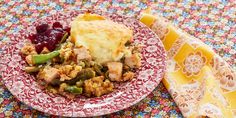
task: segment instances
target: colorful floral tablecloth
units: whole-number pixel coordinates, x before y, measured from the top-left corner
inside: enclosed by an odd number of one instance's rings
[[[52,2],[41,0],[38,2],[33,2],[25,0],[6,0],[0,2],[0,41],[0,50],[1,52],[1,45],[4,45],[3,41],[8,40],[8,35],[18,31],[22,28],[22,22],[33,22],[39,17],[67,9],[74,9],[76,10],[89,8],[95,9],[99,9],[110,12],[115,12],[132,16],[137,14],[148,6],[152,8],[152,13],[161,15],[169,20],[178,27],[200,39],[205,43],[214,49],[215,52],[221,56],[232,66],[235,71],[236,67],[236,15],[236,5],[233,0],[219,2],[203,1],[197,1],[197,2],[185,0],[179,3],[174,0],[163,1],[161,0],[157,2],[154,0],[118,0],[114,1],[110,0],[94,0],[88,1],[86,0],[75,2],[75,0],[61,0],[57,2]],[[139,117],[181,117],[183,116],[168,92],[162,84],[162,82],[150,95],[137,104],[127,109],[103,117],[121,117],[119,116],[132,117],[136,116]],[[15,117],[48,117],[49,115],[39,112],[31,108],[16,100],[4,86],[1,82],[0,85],[0,101],[1,105],[0,110],[0,117],[8,117],[6,116]]]

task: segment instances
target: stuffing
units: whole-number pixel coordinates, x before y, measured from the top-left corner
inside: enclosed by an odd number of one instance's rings
[[[133,79],[134,75],[134,73],[130,71],[126,72],[123,74],[122,80],[124,81],[127,81]]]
[[[82,70],[82,67],[80,66],[75,66],[73,70],[70,72],[69,77],[74,78],[76,77],[78,73]]]
[[[65,88],[69,86],[65,83],[61,83],[63,84],[60,84],[60,86],[58,90],[60,92],[64,92]]]
[[[62,74],[69,75],[71,73],[69,72],[73,70],[73,66],[71,65],[61,65],[59,68],[59,72]]]
[[[61,81],[70,80],[76,77],[78,73],[82,70],[82,67],[74,64],[70,65],[55,65],[55,68],[58,68],[60,75],[61,78],[60,79]]]
[[[70,93],[66,92],[65,91],[65,90],[69,85],[65,83],[63,83],[61,84],[60,85],[58,90],[59,94],[60,94],[68,98],[72,99],[76,96]]]
[[[21,47],[21,53],[25,55],[30,55],[37,54],[37,53],[35,49],[34,45],[30,44],[26,44],[22,49]]]
[[[60,74],[60,81],[70,80],[73,79],[64,74]]]
[[[59,50],[60,54],[60,57],[64,59],[65,61],[69,60],[72,55],[73,57],[73,50],[72,49],[74,45],[70,42],[66,43],[61,46],[60,52]]]
[[[89,97],[94,96],[98,97],[108,93],[112,92],[114,87],[113,83],[111,83],[107,78],[104,82],[104,76],[100,76],[92,78],[88,80],[86,80],[84,81],[84,85],[85,95]]]

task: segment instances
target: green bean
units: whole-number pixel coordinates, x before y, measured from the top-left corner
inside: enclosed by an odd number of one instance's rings
[[[67,86],[65,89],[65,91],[75,94],[82,94],[83,90],[82,88],[75,86]]]
[[[60,54],[59,51],[54,51],[46,54],[32,55],[31,56],[32,64],[41,64],[45,63],[49,60],[50,60],[55,57],[59,55]]]

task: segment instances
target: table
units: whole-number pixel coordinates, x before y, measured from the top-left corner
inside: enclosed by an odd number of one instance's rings
[[[158,14],[166,18],[176,26],[200,39],[205,43],[214,49],[214,51],[221,56],[236,70],[236,19],[236,5],[233,0],[218,2],[200,1],[196,2],[187,0],[178,3],[174,0],[170,0],[166,1],[162,0],[158,1],[154,0],[86,0],[74,2],[76,0],[61,0],[54,2],[50,2],[47,0],[39,0],[39,2],[32,2],[28,0],[6,0],[0,2],[0,42],[0,52],[1,50],[1,45],[3,45],[3,41],[8,40],[8,34],[16,32],[21,29],[22,22],[33,22],[39,17],[67,9],[73,9],[77,10],[82,9],[99,9],[110,12],[117,12],[121,14],[125,14],[131,16],[140,12],[148,6],[152,8],[152,14]],[[182,117],[180,110],[178,108],[168,92],[162,84],[162,82],[152,93],[136,105],[121,111],[101,117],[119,117],[121,116],[128,117]],[[2,82],[0,82],[0,101],[1,105],[0,110],[0,117],[5,117],[9,116],[14,117],[57,117],[55,116],[50,116],[35,110],[25,105],[14,98],[11,94],[4,86]]]

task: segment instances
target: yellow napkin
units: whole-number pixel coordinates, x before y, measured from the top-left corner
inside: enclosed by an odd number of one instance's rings
[[[149,11],[143,12],[140,17],[140,21],[147,25],[149,27],[159,36],[163,43],[167,53],[167,68],[165,76],[163,82],[177,104],[181,111],[184,117],[194,118],[204,116],[222,118],[231,118],[236,117],[236,72],[231,69],[228,64],[224,61],[216,54],[206,45],[198,39],[191,36],[170,24],[163,18],[149,14],[150,9]]]

